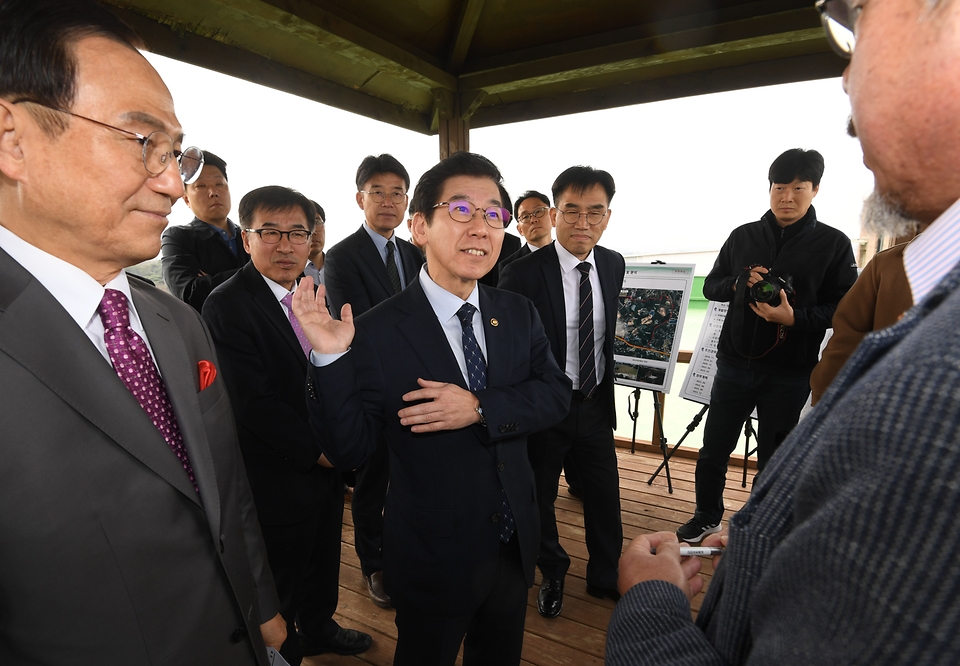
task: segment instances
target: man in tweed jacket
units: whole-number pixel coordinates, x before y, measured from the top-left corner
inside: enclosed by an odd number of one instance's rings
[[[619,585],[624,594],[611,620],[607,643],[607,664],[955,664],[960,662],[960,564],[957,555],[960,505],[960,295],[960,129],[960,0],[825,0],[827,28],[856,27],[856,52],[843,78],[867,164],[877,177],[874,202],[931,227],[904,253],[905,268],[916,305],[893,327],[869,334],[813,412],[794,431],[759,478],[750,501],[730,522],[727,546],[695,624],[687,601],[702,588],[697,557],[681,563],[675,536],[665,533],[638,537],[621,558]]]

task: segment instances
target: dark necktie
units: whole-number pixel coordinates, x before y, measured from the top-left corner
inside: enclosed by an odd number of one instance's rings
[[[477,308],[466,302],[457,312],[462,328],[462,344],[466,363],[469,385],[471,392],[482,390],[486,388],[486,363],[474,333],[473,318]],[[501,488],[502,494],[501,517],[501,531],[500,538],[503,543],[507,543],[515,530],[515,522],[505,491]]]
[[[182,465],[195,489],[199,491],[178,424],[164,384],[155,365],[146,343],[130,326],[128,302],[122,291],[106,289],[98,311],[105,329],[104,340],[110,359],[117,374],[150,418]]]
[[[576,267],[580,273],[579,296],[580,300],[579,309],[579,390],[586,397],[591,397],[597,386],[594,334],[593,303],[592,287],[589,279],[590,263],[582,262]]]
[[[401,292],[402,288],[399,273],[396,261],[396,248],[392,241],[388,241],[386,246],[387,252],[386,267],[388,276],[392,286],[394,295]]]
[[[288,293],[280,301],[287,309],[289,321],[301,347],[305,355],[309,358],[312,346],[306,337],[302,328],[292,309],[292,305],[293,293]]]

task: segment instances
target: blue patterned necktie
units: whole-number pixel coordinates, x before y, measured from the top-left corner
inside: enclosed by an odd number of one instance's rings
[[[469,385],[471,392],[482,390],[486,388],[486,363],[476,338],[473,326],[473,318],[477,308],[466,302],[457,312],[462,328],[462,344],[467,370]],[[508,543],[515,530],[515,522],[505,491],[501,488],[502,495],[501,518],[501,531],[500,538],[503,543]]]
[[[98,312],[104,327],[104,342],[115,371],[149,417],[178,459],[196,491],[199,491],[179,426],[165,387],[146,344],[130,325],[128,302],[124,292],[106,288]]]
[[[585,398],[591,397],[597,386],[594,333],[593,304],[592,288],[589,279],[590,263],[582,262],[575,267],[581,272],[579,287],[579,389]]]

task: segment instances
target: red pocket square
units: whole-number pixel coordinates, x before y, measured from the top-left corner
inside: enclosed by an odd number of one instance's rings
[[[200,391],[202,391],[209,387],[215,380],[217,373],[216,368],[212,362],[205,360],[198,361]]]

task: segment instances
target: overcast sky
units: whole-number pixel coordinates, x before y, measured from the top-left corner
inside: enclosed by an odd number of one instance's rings
[[[769,164],[784,150],[797,147],[818,149],[825,157],[826,169],[815,204],[819,218],[855,239],[859,236],[859,210],[874,181],[863,165],[859,143],[845,134],[849,105],[838,78],[667,101],[470,131],[471,149],[492,159],[504,173],[505,185],[513,197],[530,188],[549,194],[553,179],[566,167],[582,163],[610,171],[618,188],[610,207],[614,212],[601,244],[625,254],[717,250],[735,226],[757,219],[770,207],[766,177]],[[438,137],[426,136],[156,55],[147,55],[171,89],[179,118],[187,134],[186,144],[210,150],[226,159],[233,201],[232,220],[243,193],[260,186],[274,184],[292,187],[321,203],[327,213],[327,247],[353,232],[363,221],[355,200],[355,170],[365,155],[389,152],[399,159],[410,172],[412,191],[421,173],[438,161]],[[193,217],[182,201],[175,206],[170,223],[183,225]]]

